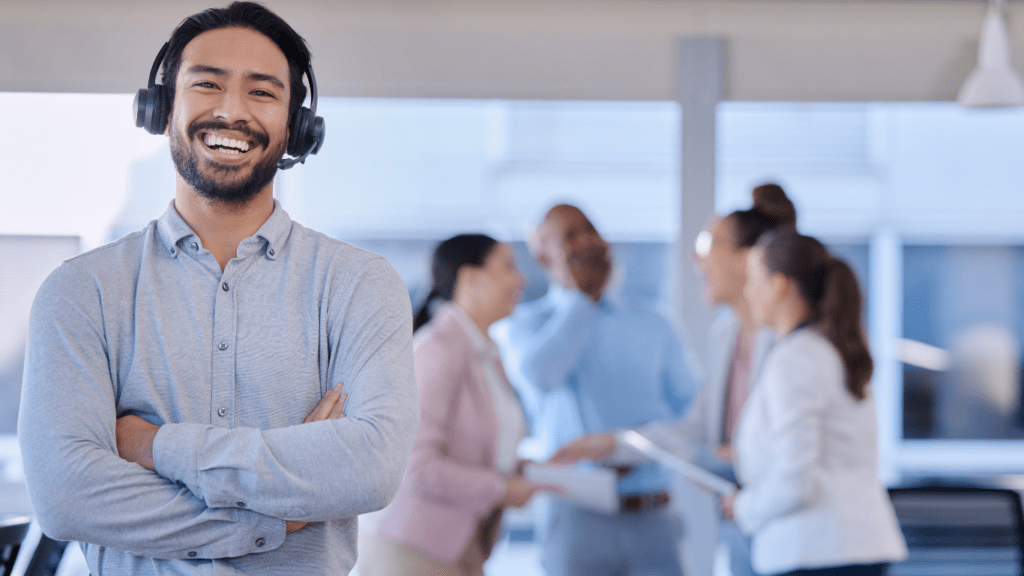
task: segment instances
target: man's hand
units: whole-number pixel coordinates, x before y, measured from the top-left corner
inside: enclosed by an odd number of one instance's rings
[[[615,451],[617,444],[614,433],[599,433],[585,436],[560,448],[548,463],[563,464],[571,464],[583,460],[600,460],[611,456]]]
[[[155,471],[152,452],[154,439],[159,430],[159,426],[152,424],[140,417],[132,415],[126,415],[117,419],[115,429],[118,454],[122,459],[138,464],[151,471]]]
[[[305,419],[303,423],[307,423],[331,419],[343,418],[346,416],[343,411],[348,395],[341,392],[344,385],[340,383],[326,393],[311,413]]]
[[[723,496],[720,501],[720,506],[722,514],[724,517],[730,520],[734,520],[734,510],[736,494],[734,493]]]
[[[305,418],[303,423],[307,423],[325,420],[342,418],[347,417],[343,410],[346,403],[348,395],[341,392],[344,385],[340,383],[326,393],[311,413]],[[305,521],[286,521],[286,534],[290,534],[299,530],[307,524]]]
[[[717,447],[716,452],[717,457],[727,462],[732,462],[732,449],[730,444],[722,444]]]
[[[577,288],[586,294],[594,301],[599,300],[606,286],[611,274],[611,262],[608,244],[602,241],[601,243],[574,250],[564,255],[567,265]]]

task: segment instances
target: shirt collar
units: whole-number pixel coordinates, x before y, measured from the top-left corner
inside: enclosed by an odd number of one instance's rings
[[[578,289],[568,289],[555,282],[549,282],[548,297],[558,305],[565,305],[573,299],[581,297],[586,298],[588,302],[592,302],[589,297],[585,295]],[[598,307],[612,309],[619,306],[619,297],[611,292],[611,290],[606,289],[599,300],[596,304]]]
[[[293,222],[275,198],[273,212],[253,236],[241,242],[238,249],[238,254],[240,258],[247,256],[263,248],[265,242],[267,258],[273,260],[281,253],[289,236]],[[159,235],[165,246],[173,256],[177,255],[179,242],[196,234],[180,216],[172,199],[164,214],[157,220],[157,227]]]

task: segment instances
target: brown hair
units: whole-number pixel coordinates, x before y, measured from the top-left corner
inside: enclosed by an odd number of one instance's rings
[[[754,246],[762,235],[770,230],[781,229],[796,230],[796,209],[780,185],[772,183],[767,183],[756,187],[752,190],[753,206],[750,210],[737,210],[725,217],[731,221],[734,232],[734,240],[736,248],[748,248]]]
[[[845,367],[847,389],[859,400],[864,399],[873,370],[873,364],[861,323],[862,296],[855,276],[849,265],[834,256],[816,239],[788,230],[777,230],[764,235],[757,244],[764,249],[763,261],[770,272],[783,274],[793,282],[809,306],[812,316],[822,333],[837,349]]]

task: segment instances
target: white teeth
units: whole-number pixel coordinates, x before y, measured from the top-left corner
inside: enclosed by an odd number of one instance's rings
[[[221,150],[223,152],[235,154],[248,151],[250,147],[250,142],[231,139],[208,133],[206,133],[203,140],[208,147],[221,146],[229,149]]]

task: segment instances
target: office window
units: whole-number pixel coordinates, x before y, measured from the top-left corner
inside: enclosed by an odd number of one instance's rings
[[[909,245],[904,250],[903,335],[911,352],[904,355],[903,374],[904,438],[971,439],[1024,439],[1021,348],[1024,337],[1024,246],[1003,246]]]

